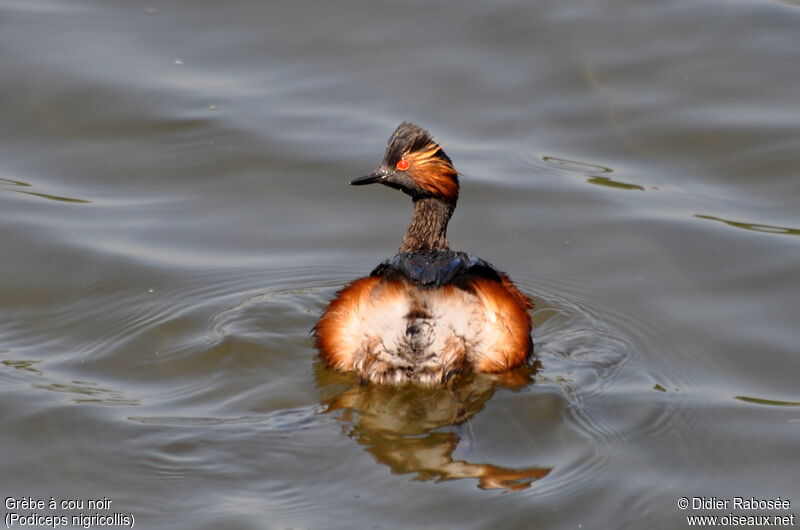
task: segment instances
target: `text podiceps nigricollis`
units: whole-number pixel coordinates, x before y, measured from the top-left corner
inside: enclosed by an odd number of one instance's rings
[[[390,137],[382,163],[370,174],[350,181],[352,185],[379,183],[402,191],[411,197],[414,205],[413,217],[397,254],[374,269],[370,275],[353,281],[340,291],[326,308],[313,330],[321,357],[329,367],[344,371],[356,371],[363,380],[378,383],[398,384],[408,382],[436,385],[463,371],[498,373],[526,363],[532,351],[530,310],[533,304],[505,274],[494,269],[489,263],[464,253],[450,250],[446,235],[447,225],[457,203],[459,188],[458,176],[449,157],[424,129],[407,122],[400,125]]]

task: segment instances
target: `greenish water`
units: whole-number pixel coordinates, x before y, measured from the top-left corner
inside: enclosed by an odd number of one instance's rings
[[[4,514],[129,516],[141,528],[685,528],[691,515],[788,516],[800,508],[798,473],[800,264],[800,111],[798,105],[800,11],[796,2],[503,2],[155,2],[12,0],[0,3],[0,236],[4,242],[0,270],[0,490]],[[503,377],[463,377],[447,390],[380,389],[321,368],[308,331],[337,289],[395,252],[411,213],[407,199],[390,190],[347,186],[377,164],[391,130],[406,119],[430,129],[462,172],[462,196],[448,235],[453,247],[483,257],[508,273],[534,301],[536,365]],[[789,510],[680,509],[680,498],[731,498],[790,499]],[[84,508],[15,508],[14,499],[86,501]],[[107,508],[88,509],[88,500],[105,499]]]

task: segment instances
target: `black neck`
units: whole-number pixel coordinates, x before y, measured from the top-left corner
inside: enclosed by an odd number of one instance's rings
[[[412,252],[449,250],[449,245],[446,236],[447,225],[456,205],[448,203],[436,198],[427,197],[414,200],[414,206],[413,217],[400,247],[400,252]]]

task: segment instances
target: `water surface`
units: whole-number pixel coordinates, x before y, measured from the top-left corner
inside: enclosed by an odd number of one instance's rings
[[[680,496],[789,498],[791,511],[734,512],[739,515],[796,513],[800,502],[796,441],[800,432],[798,331],[800,234],[799,4],[789,1],[627,3],[618,1],[526,2],[141,2],[10,0],[0,4],[0,108],[0,229],[5,246],[0,266],[0,365],[2,416],[0,489],[4,498],[111,499],[109,513],[131,513],[141,528],[685,528],[687,516],[716,512],[678,508]],[[394,253],[410,215],[408,199],[384,187],[350,188],[346,182],[374,167],[393,128],[406,119],[431,129],[462,173],[462,194],[448,237],[454,247],[480,256],[508,272],[534,301],[536,363],[503,377],[465,376],[440,390],[378,389],[320,367],[308,330],[338,288]]]

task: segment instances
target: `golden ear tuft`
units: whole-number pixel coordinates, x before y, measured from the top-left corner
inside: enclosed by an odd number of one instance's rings
[[[407,154],[406,157],[412,159],[415,167],[414,178],[421,187],[432,194],[446,200],[455,200],[458,196],[458,182],[457,173],[450,162],[437,143],[431,141],[419,150]]]

